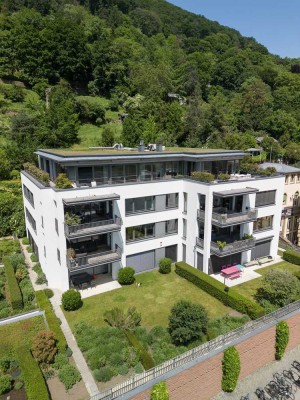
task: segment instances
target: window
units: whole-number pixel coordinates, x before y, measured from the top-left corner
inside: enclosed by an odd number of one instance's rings
[[[267,217],[258,218],[257,221],[255,221],[253,225],[253,229],[255,232],[270,229],[272,229],[273,221],[273,216],[265,216]]]
[[[29,202],[34,209],[34,199],[33,194],[24,184],[23,187],[23,192],[25,197]]]
[[[287,174],[285,177],[285,184],[288,184],[289,177]]]
[[[43,229],[44,227],[44,223],[43,216],[41,216],[41,225]]]
[[[58,221],[55,217],[55,229],[58,235],[59,235],[58,226]]]
[[[258,192],[256,195],[256,200],[255,207],[258,207],[268,205],[275,204],[275,198],[276,190],[270,190],[272,191],[268,191]]]
[[[136,198],[130,199],[126,199],[125,203],[126,215],[129,215],[135,213],[141,213],[145,212],[154,211],[155,209],[155,196],[148,196],[146,197]]]
[[[174,220],[169,220],[165,222],[165,231],[166,235],[175,234],[179,233],[178,232],[178,220],[176,219],[172,219]]]
[[[28,210],[29,209],[25,208],[26,217],[29,223],[32,227],[36,234],[36,222],[34,218],[33,218],[31,214]]]
[[[183,219],[183,238],[186,239],[187,231],[187,220],[185,219]]]
[[[185,263],[186,261],[186,246],[184,243],[182,246],[182,259]]]
[[[186,213],[187,213],[187,208],[188,194],[184,192],[183,194],[184,196],[184,203],[183,212]]]
[[[152,224],[148,224],[126,228],[126,242],[136,241],[154,237],[155,233],[155,225],[154,223]]]
[[[171,194],[167,194],[166,197],[166,208],[177,208],[178,206],[178,193],[173,193]]]
[[[44,256],[46,259],[46,247],[44,245]]]
[[[59,263],[60,265],[61,263],[60,251],[58,248],[57,251],[57,259]]]
[[[287,193],[284,193],[283,198],[283,204],[286,204],[287,198]]]
[[[294,183],[295,181],[295,175],[291,175],[290,179],[290,183]]]

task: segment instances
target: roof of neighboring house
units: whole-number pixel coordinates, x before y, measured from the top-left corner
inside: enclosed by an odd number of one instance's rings
[[[260,165],[261,168],[265,169],[269,167],[271,167],[275,168],[278,173],[288,174],[291,173],[300,173],[300,169],[284,164],[276,163],[266,162]]]

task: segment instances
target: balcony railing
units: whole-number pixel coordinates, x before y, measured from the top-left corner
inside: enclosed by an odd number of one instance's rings
[[[202,239],[197,237],[196,240],[196,246],[202,249],[204,248],[204,240]]]
[[[98,234],[121,230],[122,221],[120,217],[114,217],[116,218],[106,220],[102,220],[83,224],[79,224],[69,225],[65,224],[65,235],[70,238],[75,237],[85,236],[94,234]]]
[[[119,261],[121,260],[122,249],[118,246],[116,250],[110,250],[102,252],[78,256],[74,259],[68,258],[67,256],[67,266],[70,271],[80,270],[85,269],[92,267],[98,266],[109,263]]]
[[[249,239],[243,239],[236,241],[235,242],[226,244],[223,248],[220,248],[215,242],[211,242],[211,253],[221,257],[224,256],[237,253],[248,250],[252,249],[255,245],[255,241],[254,237]]]
[[[254,221],[257,219],[257,209],[250,209],[244,212],[232,213],[224,212],[223,213],[221,209],[218,211],[213,211],[212,214],[212,224],[222,227],[226,226],[235,225],[247,222]],[[198,219],[203,220],[205,219],[205,211],[203,210],[197,210],[197,215]]]

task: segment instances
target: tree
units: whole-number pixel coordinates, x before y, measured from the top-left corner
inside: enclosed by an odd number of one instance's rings
[[[122,143],[126,146],[133,147],[137,147],[140,141],[143,137],[144,121],[139,115],[134,115],[136,116],[128,116],[125,120],[123,124]]]
[[[172,307],[171,313],[169,317],[169,322],[168,329],[173,343],[186,345],[193,341],[201,338],[205,334],[207,330],[208,320],[208,315],[206,309],[202,305],[194,304],[188,301],[181,300]]]
[[[300,145],[299,143],[291,142],[285,147],[284,152],[284,156],[286,160],[292,163],[294,163],[300,161]]]
[[[54,333],[50,331],[44,330],[39,332],[34,338],[32,344],[32,351],[33,355],[38,362],[42,364],[48,364],[52,363],[57,352],[56,341],[54,337]]]
[[[162,24],[160,19],[158,15],[154,11],[150,11],[142,8],[137,8],[131,12],[130,15],[135,25],[140,28],[143,33],[148,36],[151,36],[156,34],[160,32],[162,28]]]
[[[278,307],[282,307],[294,301],[299,297],[300,293],[300,283],[298,279],[293,275],[287,271],[279,270],[271,270],[266,273],[263,279],[262,286],[257,290],[256,297],[260,302],[265,300]]]
[[[110,147],[114,145],[115,141],[114,132],[112,126],[106,125],[103,129],[101,137],[101,145],[104,147]]]
[[[288,134],[292,138],[297,138],[299,134],[299,126],[297,120],[290,114],[283,110],[275,110],[265,121],[265,129],[273,138],[278,139],[285,134]]]
[[[131,307],[125,312],[119,308],[117,307],[110,310],[107,310],[104,314],[104,321],[107,323],[111,326],[119,329],[130,330],[131,330],[140,325],[141,319],[141,314],[137,312],[135,307]]]
[[[267,158],[270,160],[277,159],[282,157],[284,153],[284,151],[280,145],[276,140],[271,137],[267,136],[266,135],[261,143],[261,145],[263,149],[267,154]]]

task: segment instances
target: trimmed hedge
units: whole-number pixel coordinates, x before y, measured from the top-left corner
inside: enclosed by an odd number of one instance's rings
[[[192,267],[184,262],[176,262],[175,265],[175,272],[180,276],[186,279],[194,284],[212,296],[216,298],[224,304],[244,314],[248,314],[251,319],[255,319],[259,318],[264,315],[265,311],[264,308],[241,295],[232,288],[227,291],[225,291],[226,286],[222,283],[216,280],[203,272],[196,269]]]
[[[205,182],[209,183],[215,180],[215,176],[212,173],[206,172],[195,171],[191,173],[191,177],[196,180],[198,181]]]
[[[46,172],[42,170],[33,164],[31,163],[24,163],[24,169],[31,174],[37,179],[43,183],[47,185],[50,181],[50,175]]]
[[[150,396],[150,400],[169,400],[169,394],[167,386],[167,383],[164,381],[160,381],[162,382],[157,383],[152,387]]]
[[[133,333],[125,329],[125,333],[128,340],[131,345],[137,350],[140,357],[140,360],[145,370],[149,370],[155,366],[155,363],[152,357],[142,345],[137,338]]]
[[[286,261],[291,263],[293,264],[300,265],[300,251],[299,253],[295,251],[288,250],[284,252],[283,253],[282,258]]]
[[[43,290],[41,290],[36,292],[36,297],[37,303],[40,309],[45,311],[46,317],[49,327],[50,330],[54,332],[55,337],[57,340],[57,347],[60,352],[65,352],[67,347],[67,343],[64,335],[60,327],[59,321],[54,312],[53,311],[52,306],[48,298]]]
[[[240,358],[239,353],[234,346],[227,348],[224,352],[222,363],[222,369],[223,373],[222,380],[222,390],[226,392],[233,392],[236,387],[238,379],[240,372]]]
[[[289,341],[289,328],[288,324],[284,321],[280,321],[276,326],[276,337],[275,348],[276,350],[275,355],[275,359],[280,361],[283,356]]]
[[[50,398],[44,378],[42,373],[37,363],[31,355],[29,350],[23,346],[17,348],[16,351],[17,357],[19,361],[22,372],[22,376],[24,380],[26,394],[28,400],[49,400]]]
[[[21,310],[23,307],[23,303],[22,294],[16,278],[15,276],[15,272],[13,266],[9,257],[5,257],[4,260],[4,265],[7,282],[8,291],[9,293],[9,300],[13,310]]]

